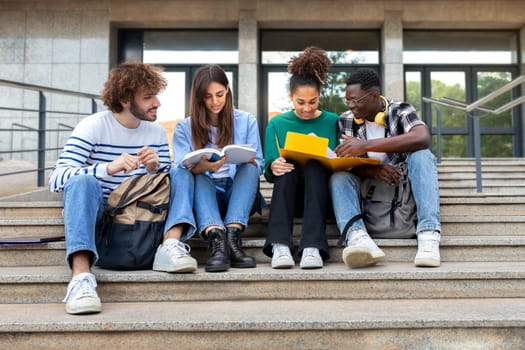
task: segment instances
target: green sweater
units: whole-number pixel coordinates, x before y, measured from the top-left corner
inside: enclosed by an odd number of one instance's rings
[[[273,182],[274,176],[270,168],[271,163],[280,156],[276,141],[275,135],[277,135],[280,148],[284,147],[287,132],[290,131],[306,134],[313,133],[318,136],[328,138],[329,140],[329,146],[332,150],[339,144],[339,137],[338,118],[337,114],[331,112],[323,111],[319,117],[309,120],[303,120],[296,116],[293,110],[292,110],[276,116],[271,119],[268,124],[265,135],[264,158],[264,173],[265,177],[269,182]]]

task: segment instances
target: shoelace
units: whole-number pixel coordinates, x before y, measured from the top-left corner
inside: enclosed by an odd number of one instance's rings
[[[356,245],[364,242],[367,238],[365,234],[359,234],[352,237],[352,239],[348,241],[348,245]]]
[[[165,245],[165,249],[167,250],[168,254],[173,255],[176,257],[188,256],[191,249],[189,245],[185,243],[183,243],[179,241],[180,242]]]
[[[420,240],[418,243],[420,247],[421,250],[427,253],[433,252],[435,249],[435,247],[438,242],[436,239],[423,239],[425,240]]]
[[[316,258],[315,249],[311,249],[307,248],[303,250],[303,257],[306,258]]]
[[[287,256],[289,255],[287,251],[285,246],[275,246],[274,253],[275,254],[276,252],[279,258],[282,257]]]
[[[63,301],[65,303],[75,290],[75,295],[80,298],[81,297],[85,297],[96,296],[95,289],[97,285],[96,282],[86,275],[85,277],[75,280],[75,283],[68,288],[67,293]]]

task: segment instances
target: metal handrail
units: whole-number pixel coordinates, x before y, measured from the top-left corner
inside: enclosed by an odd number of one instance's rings
[[[476,185],[478,193],[482,192],[481,161],[480,130],[479,116],[475,114],[476,110],[495,115],[500,114],[525,102],[525,95],[514,99],[504,105],[494,109],[487,108],[482,106],[510,90],[523,83],[525,83],[525,75],[522,75],[487,95],[468,105],[464,102],[445,97],[442,97],[438,99],[430,97],[422,97],[422,100],[427,103],[432,103],[464,111],[469,116],[473,118],[474,128],[474,149],[476,164]],[[438,118],[438,130],[440,130],[441,118]],[[440,135],[438,135],[438,143],[440,143]],[[440,111],[438,106],[438,113],[440,116]],[[440,153],[437,158],[440,159]]]
[[[57,114],[79,115],[77,116],[89,115],[97,112],[98,108],[97,100],[100,101],[100,96],[93,94],[80,92],[60,89],[44,86],[0,79],[0,86],[34,91],[38,93],[38,108],[28,108],[0,107],[1,110],[38,113],[38,127],[31,127],[13,122],[10,129],[0,129],[0,132],[33,132],[37,133],[37,139],[38,147],[31,149],[13,150],[14,146],[12,143],[10,151],[1,151],[0,154],[8,154],[30,152],[37,152],[37,169],[17,171],[6,173],[1,173],[0,176],[12,175],[33,172],[37,171],[37,186],[44,186],[45,178],[45,171],[51,169],[45,166],[45,161],[46,151],[53,151],[63,149],[61,148],[46,148],[46,138],[47,132],[62,132],[74,128],[60,122],[57,129],[46,129],[46,117],[48,113]],[[91,101],[91,113],[81,112],[74,112],[50,110],[46,110],[46,94],[57,94],[90,99]],[[22,129],[14,129],[18,127]]]
[[[83,97],[93,99],[99,99],[99,95],[87,93],[61,89],[48,87],[34,84],[30,84],[21,82],[5,80],[0,78],[0,84],[1,86],[18,88],[28,90],[39,92],[57,93],[60,94],[73,96],[78,97]]]

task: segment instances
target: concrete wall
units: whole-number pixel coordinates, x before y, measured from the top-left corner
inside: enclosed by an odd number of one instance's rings
[[[239,28],[239,107],[257,114],[259,81],[258,72],[258,33],[259,29],[280,28],[359,29],[373,28],[382,30],[382,68],[384,75],[384,94],[403,99],[402,33],[404,29],[510,29],[521,30],[521,44],[524,48],[525,1],[503,0],[405,0],[286,0],[234,0],[230,1],[202,0],[94,0],[90,1],[72,0],[3,0],[0,5],[0,78],[92,93],[99,93],[109,68],[116,60],[116,29],[121,28]],[[35,94],[18,92],[0,88],[0,105],[35,106]],[[48,101],[52,109],[65,109],[73,111],[89,111],[86,102],[53,96]],[[29,123],[34,117],[21,113],[0,111],[0,127],[5,127],[12,122]],[[58,119],[52,116],[48,127],[53,127]],[[5,139],[0,137],[0,150],[6,147]],[[76,117],[70,117],[72,124]]]
[[[19,8],[13,5],[14,9],[0,9],[0,79],[4,79],[62,89],[99,94],[103,83],[106,79],[109,65],[109,13],[107,9],[76,9],[60,8],[48,10],[37,8]],[[38,108],[38,93],[10,88],[0,87],[0,106],[33,109]],[[91,100],[54,94],[48,94],[46,99],[48,109],[55,111],[84,112],[91,112]],[[0,149],[4,150],[13,144],[15,148],[36,148],[36,132],[18,132],[8,135],[4,132],[0,138]],[[10,128],[13,122],[37,128],[37,113],[10,111],[0,111],[0,128]],[[52,114],[48,115],[47,128],[56,128],[59,122],[75,126],[81,116]],[[51,134],[49,147],[63,144],[68,133]],[[35,154],[27,154],[16,157],[20,159],[34,159]]]

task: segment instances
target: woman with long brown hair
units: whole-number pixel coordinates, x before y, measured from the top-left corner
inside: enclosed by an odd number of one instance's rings
[[[201,237],[209,242],[209,257],[204,270],[211,272],[224,271],[231,267],[244,268],[256,267],[256,263],[254,258],[245,254],[241,246],[241,235],[247,226],[249,217],[254,207],[261,208],[264,204],[264,199],[258,195],[259,179],[263,166],[262,150],[257,123],[254,115],[233,108],[233,96],[228,79],[223,69],[217,65],[207,65],[197,69],[192,82],[190,105],[190,117],[177,124],[173,138],[174,161],[176,166],[181,166],[183,157],[190,152],[205,148],[214,148],[220,150],[231,144],[242,145],[255,149],[256,155],[246,163],[236,164],[227,164],[227,155],[216,161],[209,160],[203,155],[198,162],[189,168],[195,177],[195,193],[194,208],[198,229]]]

